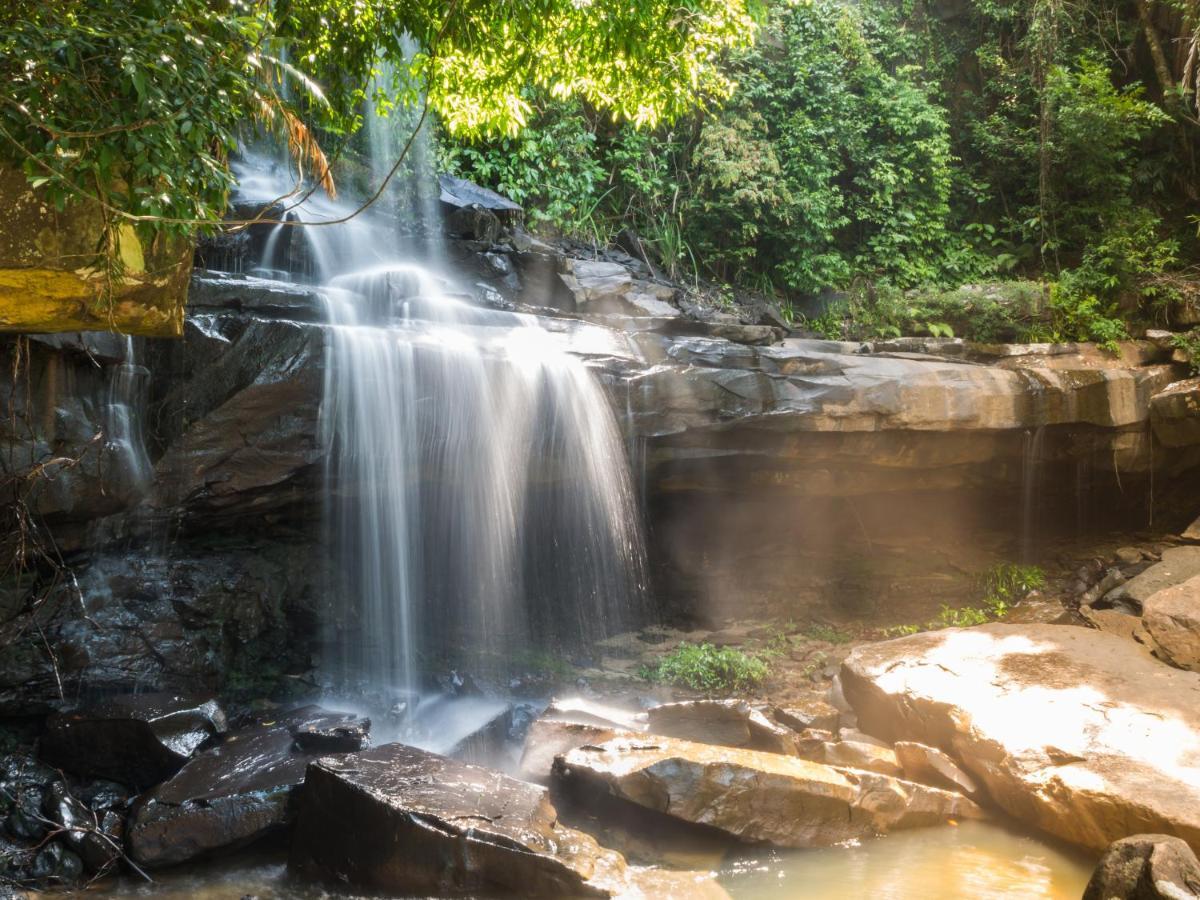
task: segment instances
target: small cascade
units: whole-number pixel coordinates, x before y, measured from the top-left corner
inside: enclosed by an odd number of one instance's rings
[[[1024,563],[1032,563],[1036,561],[1036,552],[1038,536],[1039,512],[1042,490],[1045,433],[1046,426],[1040,425],[1034,429],[1025,431],[1022,458],[1021,515],[1020,560]]]
[[[122,496],[138,498],[145,494],[151,483],[153,475],[144,440],[142,425],[149,371],[137,362],[134,339],[126,335],[124,357],[120,363],[112,367],[104,418],[105,426],[104,450],[107,479],[112,490]]]

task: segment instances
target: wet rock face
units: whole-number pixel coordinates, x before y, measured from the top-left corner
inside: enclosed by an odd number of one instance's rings
[[[390,744],[344,759],[323,759],[309,766],[293,836],[291,862],[295,868],[356,886],[406,894],[509,893],[527,897],[612,896],[620,892],[625,879],[623,858],[599,846],[591,837],[560,825],[544,789],[486,770],[398,744]]]
[[[646,738],[613,740],[601,745],[580,747],[556,759],[553,779],[578,797],[593,793],[616,798],[684,821],[717,829],[743,842],[766,842],[783,847],[820,847],[882,834],[899,829],[943,824],[948,818],[981,817],[983,812],[966,797],[872,772],[837,768],[778,754],[728,748],[652,736]]]
[[[1082,900],[1186,900],[1200,896],[1200,863],[1187,843],[1176,837],[1157,834],[1140,834],[1116,841],[1106,850],[1090,880]]]
[[[204,744],[227,730],[228,726],[223,712],[213,699],[173,694],[138,694],[112,697],[75,712],[59,714],[49,720],[38,751],[43,759],[72,773],[106,778],[132,785],[149,786],[173,774]]]
[[[842,688],[865,730],[888,738],[916,741],[941,749],[985,788],[992,801],[1022,822],[1073,843],[1099,850],[1133,830],[1172,834],[1200,847],[1200,675],[1166,668],[1124,638],[1073,626],[992,624],[967,630],[951,629],[856,648],[842,665]]]
[[[236,849],[284,828],[293,818],[295,789],[303,783],[307,763],[320,756],[358,751],[367,744],[370,722],[356,715],[331,712],[315,707],[306,707],[273,720],[273,724],[228,734],[218,746],[196,755],[171,778],[140,799],[129,826],[128,843],[133,860],[149,868],[179,863],[214,851]]]

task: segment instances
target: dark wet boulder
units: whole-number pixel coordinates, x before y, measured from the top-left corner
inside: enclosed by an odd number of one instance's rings
[[[44,817],[62,830],[61,840],[82,862],[89,872],[104,872],[112,868],[122,855],[122,843],[125,819],[123,814],[112,809],[97,811],[92,809],[72,792],[66,783],[58,780],[47,791],[43,806]]]
[[[351,757],[322,759],[309,766],[293,836],[291,865],[307,873],[359,887],[409,895],[479,893],[540,897],[616,896],[625,888],[625,865],[621,855],[601,847],[590,836],[561,825],[544,789],[498,773],[400,744],[388,744]]]
[[[1131,836],[1114,842],[1102,856],[1085,890],[1082,900],[1187,900],[1200,897],[1200,862],[1188,844],[1179,838],[1166,835],[1144,834]]]
[[[111,697],[75,712],[59,714],[49,720],[38,751],[42,759],[73,774],[95,776],[143,787],[152,785],[175,773],[198,748],[228,729],[225,715],[214,699],[204,697],[172,694],[132,694]]]
[[[370,741],[371,719],[353,713],[334,711],[313,704],[287,712],[282,716],[256,723],[261,727],[286,727],[293,737],[296,750],[311,755],[356,752],[366,748]]]
[[[276,719],[272,725],[255,727],[228,735],[220,745],[198,754],[170,779],[139,800],[130,824],[128,842],[132,859],[147,867],[171,865],[209,853],[239,848],[282,829],[293,819],[295,789],[303,783],[306,767],[315,757],[353,751],[329,749],[334,746],[359,749],[366,744],[370,721],[351,714],[331,713],[312,706]]]
[[[37,853],[30,871],[31,876],[38,881],[48,885],[59,886],[73,885],[83,876],[84,868],[82,860],[61,843],[54,842],[47,845]]]

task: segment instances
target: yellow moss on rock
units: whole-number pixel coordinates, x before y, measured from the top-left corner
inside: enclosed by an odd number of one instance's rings
[[[193,248],[191,241],[159,239],[145,247],[132,226],[123,223],[118,230],[119,261],[124,272],[109,288],[97,251],[104,223],[95,206],[75,205],[59,214],[38,192],[30,188],[22,172],[0,168],[0,201],[7,213],[0,225],[0,331],[21,332],[110,331],[149,336],[181,336]]]

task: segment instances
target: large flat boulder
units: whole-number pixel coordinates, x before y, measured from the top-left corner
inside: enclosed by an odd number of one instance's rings
[[[856,648],[842,665],[841,686],[865,730],[891,740],[918,741],[946,752],[983,786],[994,802],[1019,820],[1068,841],[1100,851],[1117,839],[1140,832],[1172,834],[1200,847],[1200,676],[1162,666],[1124,638],[1074,626],[993,624],[969,629],[949,629]]]
[[[1156,592],[1144,602],[1143,624],[1157,646],[1157,652],[1167,661],[1176,666],[1194,671],[1200,671],[1200,576],[1195,576],[1182,583]]]
[[[783,847],[819,847],[884,834],[898,829],[936,825],[951,819],[981,817],[982,810],[965,796],[871,772],[837,768],[781,754],[731,748],[667,738],[643,737],[580,747],[556,759],[553,777],[577,797],[591,792],[615,798],[682,821],[717,829],[736,839],[752,843],[766,842]]]
[[[360,887],[403,894],[498,893],[532,897],[611,897],[623,892],[627,877],[623,857],[598,845],[592,837],[561,825],[544,789],[486,769],[459,762],[401,744],[389,744],[351,757],[322,759],[309,765],[293,837],[291,863],[303,871]]]
[[[166,693],[113,696],[73,712],[56,715],[49,720],[38,753],[47,762],[75,774],[106,778],[141,787],[152,785],[173,774],[206,742],[228,730],[225,715],[214,699],[206,697]]]

